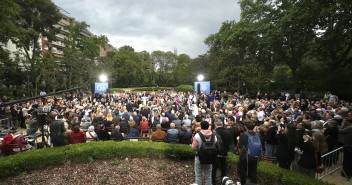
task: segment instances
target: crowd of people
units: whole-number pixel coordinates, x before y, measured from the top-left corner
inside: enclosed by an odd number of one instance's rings
[[[339,100],[328,91],[321,100],[314,95],[307,97],[302,92],[294,97],[285,92],[278,94],[263,94],[259,91],[255,96],[241,95],[236,92],[230,95],[226,92],[214,91],[208,95],[204,94],[178,92],[172,91],[159,91],[157,92],[138,92],[110,93],[83,96],[83,94],[63,94],[61,98],[41,99],[16,104],[1,108],[0,114],[9,117],[12,121],[10,126],[27,128],[27,134],[36,133],[39,127],[38,110],[49,109],[48,118],[43,131],[48,138],[49,144],[55,147],[70,144],[89,142],[96,140],[123,139],[143,137],[149,137],[153,141],[163,141],[170,140],[170,143],[181,143],[192,144],[192,149],[199,152],[195,158],[195,175],[197,184],[202,184],[202,171],[204,172],[206,184],[216,184],[216,170],[219,165],[222,177],[226,176],[226,157],[228,151],[240,155],[239,170],[242,184],[246,184],[247,174],[252,183],[257,183],[256,169],[259,157],[248,154],[251,147],[255,146],[255,141],[259,138],[261,149],[264,156],[273,158],[273,163],[277,163],[282,168],[299,171],[313,177],[315,176],[315,169],[322,164],[331,165],[321,159],[321,155],[344,145],[344,159],[343,168],[348,178],[351,178],[352,168],[352,103]],[[211,164],[204,164],[199,157],[202,143],[211,141],[212,135],[216,135],[214,143],[221,143],[221,151]]]

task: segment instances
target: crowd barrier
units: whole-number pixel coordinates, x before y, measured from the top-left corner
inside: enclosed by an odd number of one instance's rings
[[[316,173],[316,178],[320,180],[329,175],[340,169],[342,169],[342,173],[345,173],[342,168],[343,164],[343,147],[340,147],[336,149],[321,156],[322,161],[325,166],[325,170],[321,173],[322,174]]]
[[[14,126],[12,122],[12,119],[6,116],[2,115],[0,115],[0,123],[2,126],[2,127],[7,129],[12,127]]]

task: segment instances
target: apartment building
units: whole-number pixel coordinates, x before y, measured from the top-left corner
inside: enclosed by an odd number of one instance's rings
[[[58,8],[59,12],[62,16],[62,19],[53,27],[60,28],[60,32],[55,35],[56,39],[55,41],[49,41],[47,37],[42,35],[40,37],[38,41],[40,47],[43,55],[49,52],[52,55],[56,57],[62,57],[63,55],[63,50],[65,46],[64,41],[67,36],[69,32],[68,30],[63,27],[70,25],[69,24],[70,13],[59,7]],[[25,51],[21,48],[19,48],[11,41],[6,42],[8,43],[0,43],[0,47],[4,48],[5,50],[9,52],[11,60],[12,59],[26,59],[26,55]],[[95,35],[87,29],[85,29],[85,30],[81,32],[81,35],[88,37],[91,37]],[[107,48],[100,53],[100,56],[106,56]],[[32,55],[31,50],[29,50],[29,56],[31,57]]]

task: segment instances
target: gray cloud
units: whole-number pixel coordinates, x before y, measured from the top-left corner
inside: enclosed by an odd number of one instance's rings
[[[136,51],[140,51],[145,50],[149,52],[156,50],[168,51],[176,48],[179,53],[185,53],[194,58],[201,54],[203,54],[207,51],[207,47],[203,42],[208,35],[218,31],[223,21],[228,20],[234,20],[238,21],[240,18],[240,8],[236,0],[102,0],[98,1],[94,0],[81,0],[77,1],[67,0],[53,0],[54,3],[70,13],[70,16],[79,21],[84,21],[90,25],[90,30],[97,35],[107,35],[111,44],[118,48],[124,45],[129,45],[135,48]]]

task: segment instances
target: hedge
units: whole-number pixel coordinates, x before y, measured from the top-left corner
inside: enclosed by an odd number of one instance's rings
[[[260,161],[257,170],[258,178],[272,183],[273,184],[295,185],[333,185],[330,183],[324,182],[314,178],[312,178],[306,175],[299,172],[283,169],[281,168],[276,165],[265,162]],[[228,157],[228,161],[232,164],[236,164],[239,160],[239,156],[231,153],[229,153]]]
[[[135,141],[124,141],[120,142],[110,141],[99,141],[95,142],[83,143],[53,148],[47,148],[29,151],[6,157],[0,158],[0,178],[4,178],[9,176],[21,174],[23,172],[57,165],[64,164],[68,161],[79,162],[89,162],[98,159],[106,159],[132,157],[163,157],[188,160],[193,160],[195,153],[189,145],[177,144],[170,144],[161,142]],[[327,185],[330,183],[323,182],[300,173],[283,169],[275,165],[264,162],[260,162],[258,168],[258,177],[273,184],[298,185]],[[230,165],[234,165],[239,161],[238,156],[237,156],[229,152],[228,159]]]
[[[7,176],[17,175],[25,171],[34,170],[42,168],[64,164],[68,161],[81,162],[89,162],[96,159],[107,159],[121,157],[119,158],[132,157],[150,157],[154,156],[181,159],[193,159],[195,153],[189,145],[175,144],[169,144],[161,142],[135,141],[124,141],[120,142],[110,141],[99,141],[95,142],[83,143],[53,148],[54,147],[34,150],[29,151],[6,157],[0,158],[0,178],[9,177]]]
[[[117,92],[125,92],[125,90],[118,88],[113,88],[109,91],[112,93]]]
[[[194,86],[190,85],[179,85],[178,87],[177,85],[177,90],[181,92],[194,92]]]
[[[162,91],[167,90],[172,90],[172,88],[162,87],[146,87],[144,88],[138,88],[130,90],[132,91],[160,91],[158,90]]]

